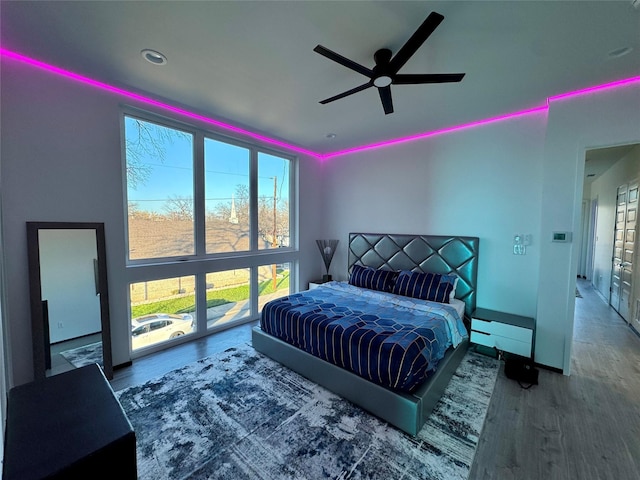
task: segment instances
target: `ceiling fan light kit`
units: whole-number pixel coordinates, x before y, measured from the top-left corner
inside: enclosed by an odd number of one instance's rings
[[[389,114],[394,112],[391,90],[391,85],[398,85],[460,82],[465,73],[445,74],[398,74],[399,71],[416,52],[442,21],[444,17],[436,12],[431,12],[422,24],[393,57],[392,50],[385,48],[377,50],[374,55],[375,66],[370,69],[320,45],[315,46],[314,51],[333,61],[353,70],[369,78],[368,82],[332,97],[320,101],[321,104],[326,104],[372,87],[377,87],[385,114]]]

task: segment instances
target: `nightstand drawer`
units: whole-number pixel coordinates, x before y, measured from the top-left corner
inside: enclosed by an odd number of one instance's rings
[[[532,335],[533,333],[531,329],[524,328],[495,321],[486,321],[472,318],[471,326],[471,330],[487,334],[491,334],[531,344],[532,340]]]
[[[471,322],[471,331],[470,342],[496,349],[497,350],[531,358],[533,354],[535,323],[533,318],[516,315],[482,308],[478,308],[473,312]]]
[[[521,341],[513,338],[505,337],[494,334],[480,332],[472,330],[470,340],[473,343],[490,347],[503,351],[526,357],[531,357],[531,341]],[[530,334],[528,338],[532,338]]]

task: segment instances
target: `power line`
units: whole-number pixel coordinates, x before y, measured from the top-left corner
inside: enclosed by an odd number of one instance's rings
[[[167,198],[163,199],[129,199],[128,202],[162,202],[175,200],[175,198]],[[205,198],[205,201],[231,201],[233,197],[213,197],[211,198]],[[183,200],[194,201],[191,197],[187,198],[180,198],[177,200]]]
[[[181,170],[185,170],[194,171],[193,167],[182,166],[162,164],[152,163],[144,163],[145,166],[165,168],[172,169]],[[220,171],[215,170],[205,169],[205,173],[209,173],[221,175],[236,176],[245,178],[249,178],[249,173],[239,173]],[[264,176],[258,175],[257,178],[262,179],[272,179],[274,176]],[[287,170],[286,165],[284,167],[284,173]]]

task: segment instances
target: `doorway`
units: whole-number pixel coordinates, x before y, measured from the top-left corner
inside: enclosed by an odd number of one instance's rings
[[[587,278],[606,302],[610,304],[628,323],[632,324],[638,315],[636,301],[640,296],[640,269],[634,268],[639,252],[636,245],[638,238],[636,217],[638,206],[638,180],[640,176],[640,144],[635,143],[587,150],[585,154],[585,171],[583,195],[583,209],[582,222],[588,222],[588,226],[583,224],[582,232],[588,240],[581,245],[578,272],[578,276]]]

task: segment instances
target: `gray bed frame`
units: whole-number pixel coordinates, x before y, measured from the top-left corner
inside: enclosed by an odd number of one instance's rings
[[[252,342],[255,349],[320,385],[366,410],[411,435],[417,435],[440,398],[468,348],[468,341],[464,341],[456,348],[449,348],[435,373],[416,390],[410,394],[391,390],[369,381],[347,370],[313,356],[264,332],[258,326],[252,329]],[[394,234],[350,233],[349,238],[349,272],[355,264],[398,271],[403,270],[443,273],[456,272],[459,278],[455,296],[465,302],[465,317],[467,321],[476,306],[476,293],[479,241],[478,237],[441,236]]]

